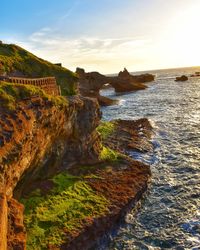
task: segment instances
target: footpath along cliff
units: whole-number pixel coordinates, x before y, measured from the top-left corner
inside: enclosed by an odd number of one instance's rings
[[[126,154],[127,150],[135,150],[144,151],[153,150],[150,141],[151,133],[151,126],[146,118],[136,121],[126,121],[118,120],[110,122],[101,122],[101,113],[96,99],[83,97],[79,95],[65,97],[48,95],[39,88],[34,86],[0,82],[0,236],[0,249],[84,249],[88,249],[94,246],[98,239],[108,232],[119,223],[126,213],[140,199],[147,188],[150,178],[150,170],[149,166],[129,158]]]

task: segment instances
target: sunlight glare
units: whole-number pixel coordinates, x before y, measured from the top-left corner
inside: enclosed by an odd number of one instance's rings
[[[170,49],[173,54],[178,55],[179,59],[181,59],[183,63],[187,60],[187,64],[190,65],[200,65],[200,51],[199,47],[200,41],[200,34],[198,30],[198,26],[200,23],[200,14],[199,16],[200,8],[200,3],[196,3],[191,6],[191,7],[184,10],[180,10],[176,15],[171,21],[167,31],[167,35],[168,37],[167,42],[169,42]]]

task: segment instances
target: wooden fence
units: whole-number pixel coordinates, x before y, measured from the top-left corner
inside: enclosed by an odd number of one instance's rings
[[[33,85],[39,87],[44,90],[47,94],[54,95],[54,96],[61,95],[60,85],[59,87],[56,82],[56,78],[54,77],[36,78],[30,78],[12,77],[6,77],[5,81],[18,84],[24,84]]]

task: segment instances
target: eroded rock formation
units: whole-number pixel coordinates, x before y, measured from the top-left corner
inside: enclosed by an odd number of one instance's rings
[[[95,169],[87,170],[87,174],[93,174],[99,178],[91,179],[88,182],[94,190],[108,199],[110,204],[110,212],[99,218],[94,220],[93,223],[86,224],[84,229],[76,236],[72,236],[70,241],[60,249],[73,250],[82,249],[82,245],[86,249],[96,249],[95,242],[104,235],[105,232],[108,232],[113,229],[123,221],[124,217],[128,211],[130,211],[147,189],[151,173],[149,166],[142,163],[126,157],[115,163],[108,162],[106,165],[96,165]],[[152,144],[150,142],[152,127],[147,119],[141,119],[137,121],[133,121],[117,120],[113,122],[115,128],[103,139],[102,143],[114,150],[123,154],[129,150],[137,150],[144,152],[153,150]],[[78,168],[70,168],[70,173],[74,175],[81,173],[83,175],[85,170]]]
[[[83,98],[71,98],[68,103],[68,107],[58,108],[50,102],[39,98],[32,99],[22,102],[15,112],[0,108],[0,190],[0,250],[7,250],[6,246],[15,244],[15,248],[9,249],[25,249],[25,240],[26,236],[22,221],[23,221],[23,206],[12,198],[14,190],[17,184],[19,186],[14,197],[20,197],[23,189],[27,187],[29,182],[33,182],[37,178],[45,175],[45,178],[54,174],[61,169],[64,169],[76,163],[93,163],[97,162],[100,148],[100,141],[98,133],[95,131],[100,119],[100,114],[97,102],[93,99]],[[9,240],[7,243],[7,236]]]
[[[104,84],[108,84],[114,88],[116,92],[124,92],[140,90],[145,89],[147,86],[143,84],[154,80],[155,76],[150,74],[145,74],[134,76],[129,73],[125,68],[124,71],[119,72],[118,76],[114,76],[112,77],[103,75],[97,72],[93,72],[87,73],[82,69],[77,67],[76,72],[79,78],[79,85],[80,93],[84,96],[94,97],[98,99],[100,105],[111,105],[116,102],[105,97],[102,97],[99,93],[99,91],[106,85]]]
[[[104,213],[95,218],[87,216],[75,230],[65,231],[66,237],[62,244],[48,245],[47,249],[80,249],[84,244],[84,250],[94,246],[94,242],[101,237],[107,231],[112,229],[142,196],[147,189],[150,176],[149,166],[131,159],[126,156],[119,156],[118,161],[109,161],[99,157],[102,152],[102,142],[99,134],[96,130],[100,120],[99,105],[95,99],[80,97],[68,98],[68,106],[56,106],[50,101],[38,97],[20,102],[16,110],[10,111],[0,108],[0,183],[0,250],[13,249],[26,250],[26,230],[23,224],[23,206],[17,201],[20,197],[24,197],[37,188],[43,193],[49,192],[53,185],[52,177],[61,172],[66,172],[76,178],[86,180],[93,193],[106,200],[107,208]],[[103,145],[107,145],[112,149],[123,153],[127,148],[149,150],[145,141],[150,137],[151,126],[146,119],[136,122],[116,121],[114,131],[103,141]]]

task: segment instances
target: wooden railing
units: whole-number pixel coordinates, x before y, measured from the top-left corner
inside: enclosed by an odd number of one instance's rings
[[[48,94],[56,96],[57,95],[61,95],[60,85],[59,87],[56,82],[56,78],[54,77],[36,78],[29,78],[13,77],[9,77],[5,80],[12,83],[23,84],[33,85],[39,87],[45,91]]]

